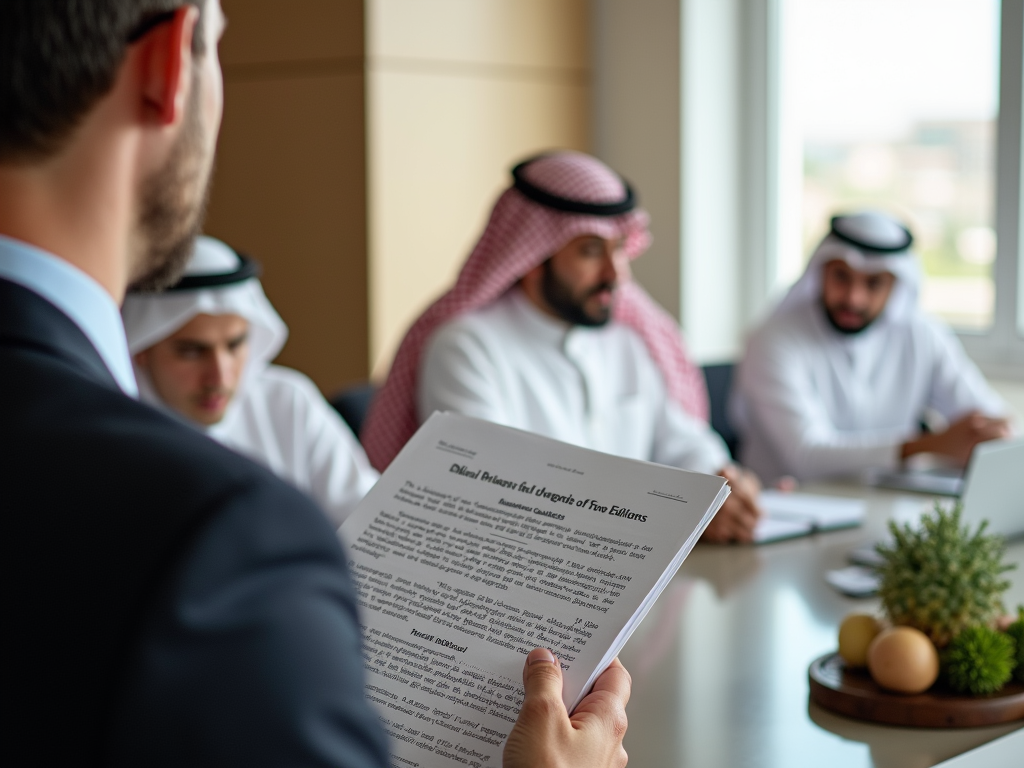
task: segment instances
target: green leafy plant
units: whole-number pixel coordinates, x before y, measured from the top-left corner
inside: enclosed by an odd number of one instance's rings
[[[991,623],[1004,611],[1001,595],[1010,585],[1001,575],[1015,567],[1002,562],[1005,545],[1002,537],[984,534],[987,524],[984,520],[972,534],[968,526],[961,526],[961,505],[945,511],[937,502],[933,513],[923,515],[919,526],[888,524],[895,540],[891,546],[880,545],[876,548],[884,561],[878,568],[880,579],[879,593],[885,612],[894,625],[908,625],[923,631],[940,649],[968,627]]]
[[[984,625],[977,625],[966,629],[953,638],[944,654],[943,663],[947,680],[951,688],[958,693],[968,693],[979,695],[995,693],[1011,679],[1016,663],[1016,647],[1013,639],[1006,634]]]
[[[1018,619],[1007,627],[1006,634],[1015,642],[1015,656],[1016,664],[1013,675],[1016,681],[1024,683],[1024,606],[1018,606]]]

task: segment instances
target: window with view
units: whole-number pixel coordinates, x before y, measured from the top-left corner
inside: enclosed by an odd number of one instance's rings
[[[885,210],[904,218],[914,233],[925,276],[921,298],[924,308],[963,330],[983,330],[992,326],[994,306],[996,120],[998,109],[999,33],[999,0],[786,0],[783,13],[781,105],[783,140],[791,149],[781,171],[791,193],[782,197],[777,279],[783,285],[795,279],[835,213],[866,208]]]

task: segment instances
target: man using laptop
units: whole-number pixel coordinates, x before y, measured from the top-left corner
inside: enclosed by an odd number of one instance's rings
[[[801,480],[860,475],[870,470],[894,470],[914,454],[937,454],[955,466],[965,467],[975,444],[1009,435],[1005,406],[964,351],[952,331],[918,309],[919,265],[911,250],[912,234],[898,221],[881,213],[866,212],[833,217],[831,230],[814,253],[804,274],[765,323],[752,334],[738,372],[731,410],[742,439],[741,460],[770,484],[786,474]],[[937,416],[948,426],[924,433],[919,425],[929,416]]]

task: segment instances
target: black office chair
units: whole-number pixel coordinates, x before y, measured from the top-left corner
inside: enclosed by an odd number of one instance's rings
[[[733,377],[734,363],[702,366],[709,394],[711,426],[724,440],[733,458],[738,458],[739,437],[729,422],[727,414],[727,405]],[[358,437],[372,401],[377,391],[377,386],[368,382],[347,388],[334,395],[329,401]]]
[[[330,404],[335,408],[356,435],[358,437],[372,401],[377,391],[377,386],[372,383],[367,383],[351,386],[339,392],[329,399]]]
[[[710,404],[710,420],[712,428],[723,438],[733,458],[738,460],[739,436],[730,423],[728,417],[728,401],[731,388],[735,364],[731,363],[708,365],[702,367],[707,385]]]

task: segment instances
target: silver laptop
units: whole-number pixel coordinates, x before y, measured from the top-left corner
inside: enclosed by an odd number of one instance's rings
[[[985,441],[974,448],[964,479],[960,500],[963,506],[962,521],[974,528],[983,520],[989,520],[987,531],[1000,534],[1009,539],[1024,535],[1024,439]],[[851,551],[848,556],[851,562],[872,567],[881,561],[874,549],[876,542],[869,542]],[[931,510],[922,504],[921,513]]]
[[[880,472],[868,475],[867,482],[870,486],[935,495],[960,496],[964,487],[964,471],[956,469],[935,468],[924,470],[909,470]]]
[[[960,498],[963,505],[963,521],[971,523],[972,527],[982,520],[989,520],[988,531],[1001,534],[1008,538],[1024,535],[1024,439],[982,442],[974,448],[965,477],[964,488]]]

